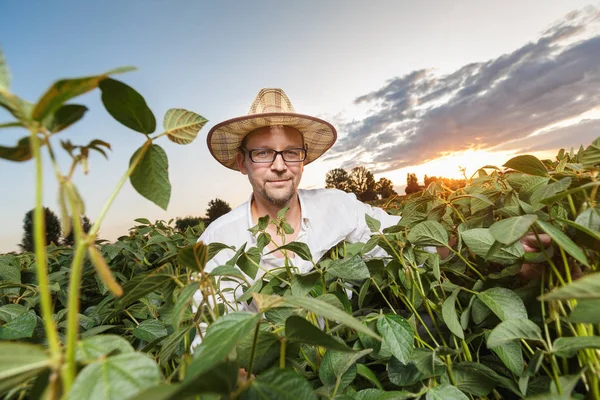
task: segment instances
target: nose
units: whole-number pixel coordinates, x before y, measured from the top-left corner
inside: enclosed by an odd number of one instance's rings
[[[283,158],[282,154],[277,154],[274,161],[271,164],[271,170],[278,171],[284,171],[287,169],[287,165],[283,159]]]

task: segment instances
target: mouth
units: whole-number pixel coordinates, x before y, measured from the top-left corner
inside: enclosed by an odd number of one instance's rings
[[[281,184],[285,183],[292,180],[290,179],[292,178],[287,178],[289,179],[282,179],[268,180],[267,183],[276,184]]]

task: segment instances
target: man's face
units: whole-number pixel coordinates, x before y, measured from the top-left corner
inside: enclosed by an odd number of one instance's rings
[[[253,189],[254,196],[273,205],[280,207],[285,207],[296,194],[303,170],[303,162],[285,162],[280,153],[272,163],[253,163],[248,153],[244,155],[238,153],[238,166],[241,172],[248,177]],[[245,149],[250,150],[260,148],[272,149],[278,151],[295,148],[303,148],[302,134],[296,129],[286,126],[263,127],[248,135],[245,142]]]

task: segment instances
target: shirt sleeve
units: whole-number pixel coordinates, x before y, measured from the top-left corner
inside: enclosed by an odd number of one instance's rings
[[[397,224],[400,220],[402,216],[391,215],[379,207],[373,207],[358,200],[353,193],[351,196],[355,202],[356,216],[356,227],[346,239],[352,243],[361,242],[366,243],[373,234],[367,224],[365,215],[368,215],[381,223],[381,230]],[[381,257],[388,256],[387,252],[378,246],[365,255],[368,257]],[[437,251],[435,247],[427,246],[422,249],[430,253],[434,253]]]
[[[361,242],[365,243],[371,237],[372,233],[366,222],[365,214],[377,220],[381,223],[381,228],[382,230],[388,227],[395,225],[400,221],[401,217],[392,215],[389,214],[379,207],[373,207],[358,200],[354,194],[349,194],[354,203],[355,215],[356,220],[354,229],[347,238],[350,242]]]

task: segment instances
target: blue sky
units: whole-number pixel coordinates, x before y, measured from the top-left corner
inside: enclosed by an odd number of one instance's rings
[[[112,239],[126,233],[134,218],[167,219],[189,215],[203,215],[209,200],[219,197],[236,207],[248,198],[251,188],[242,176],[221,166],[209,155],[204,138],[211,126],[225,119],[245,114],[261,87],[282,87],[298,111],[326,118],[337,126],[340,139],[327,157],[306,167],[303,187],[323,187],[325,174],[330,168],[364,165],[402,186],[407,172],[456,175],[459,166],[500,164],[517,153],[551,154],[562,146],[588,144],[599,129],[598,101],[600,93],[598,8],[584,8],[590,1],[420,1],[219,1],[130,1],[124,2],[28,1],[0,2],[0,42],[12,74],[12,92],[34,102],[55,79],[100,73],[117,66],[134,65],[139,70],[117,77],[140,91],[160,122],[166,110],[175,107],[193,110],[210,120],[194,143],[181,147],[166,140],[158,142],[169,154],[169,173],[173,188],[168,211],[164,211],[135,193],[128,183],[115,202],[101,230],[101,237]],[[83,145],[97,137],[113,145],[108,162],[97,154],[91,157],[88,176],[77,175],[76,182],[86,201],[86,213],[93,221],[128,165],[131,154],[143,143],[144,136],[120,126],[104,111],[97,91],[75,100],[91,108],[82,121],[54,138],[55,150],[61,154],[59,138]],[[4,189],[1,202],[0,252],[14,250],[20,241],[22,217],[33,205],[33,164],[0,161],[0,181]],[[56,181],[46,161],[44,203],[56,211]],[[0,131],[0,146],[12,146],[26,133],[15,128]],[[9,115],[0,110],[0,122],[9,121]],[[60,155],[59,162],[66,169],[68,159]]]

